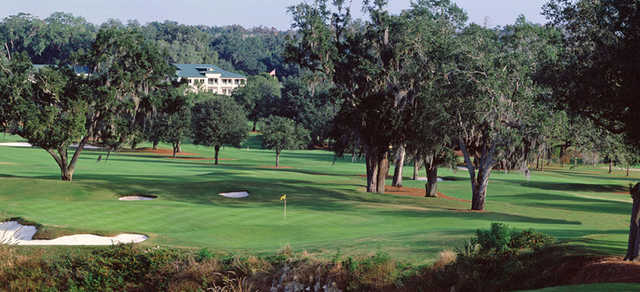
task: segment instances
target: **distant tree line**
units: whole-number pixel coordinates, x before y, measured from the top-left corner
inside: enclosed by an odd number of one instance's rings
[[[29,14],[22,13],[5,17],[0,23],[0,50],[9,55],[19,52],[25,52],[34,64],[77,64],[81,61],[75,56],[90,51],[98,32],[102,28],[134,29],[140,32],[146,40],[152,42],[161,51],[165,51],[169,62],[176,63],[216,64],[224,69],[238,71],[250,75],[254,75],[275,70],[280,77],[296,76],[299,71],[298,66],[285,63],[283,59],[284,44],[287,36],[292,33],[263,28],[246,29],[238,25],[219,27],[185,25],[170,21],[149,23],[142,25],[134,21],[124,24],[117,20],[110,20],[100,25],[92,24],[85,19],[68,13],[57,12],[44,19],[40,19]]]

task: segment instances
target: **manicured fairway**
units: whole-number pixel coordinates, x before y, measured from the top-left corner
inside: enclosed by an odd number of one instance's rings
[[[109,233],[128,232],[149,234],[151,239],[143,244],[201,248],[229,252],[271,253],[287,245],[298,251],[305,250],[326,255],[340,254],[365,254],[380,251],[417,263],[430,262],[442,249],[452,249],[479,228],[488,228],[491,222],[504,222],[517,228],[534,228],[568,242],[585,245],[606,253],[622,255],[625,249],[631,199],[628,194],[628,184],[639,179],[640,172],[635,171],[632,178],[624,177],[621,171],[612,176],[603,169],[554,170],[542,172],[533,172],[529,181],[519,173],[505,174],[496,171],[492,176],[489,188],[487,211],[482,213],[467,213],[470,203],[444,199],[433,199],[364,193],[363,163],[347,157],[334,161],[333,154],[325,151],[290,151],[282,153],[281,164],[292,168],[272,169],[274,154],[267,150],[227,147],[222,151],[221,165],[215,166],[204,160],[171,159],[148,153],[115,153],[105,162],[103,152],[85,151],[81,157],[72,183],[60,182],[57,166],[47,153],[40,149],[0,147],[0,218],[19,216],[45,225]],[[470,199],[470,187],[466,172],[441,169],[441,175],[458,179],[440,183],[440,192],[452,197]],[[124,202],[117,200],[118,195],[151,194],[160,197],[153,201]],[[218,192],[248,190],[252,195],[246,199],[220,198]],[[210,157],[212,149],[187,145],[182,150]],[[282,218],[281,193],[288,194],[288,218]],[[424,182],[409,181],[406,177],[405,186],[423,188]],[[16,141],[15,137],[0,135],[0,139]],[[404,175],[410,175],[411,169],[407,167]],[[97,162],[98,155],[103,155],[103,161]]]

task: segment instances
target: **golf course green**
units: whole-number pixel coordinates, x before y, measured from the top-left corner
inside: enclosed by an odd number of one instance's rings
[[[191,145],[183,145],[184,154],[175,159],[166,154],[147,151],[113,153],[106,159],[106,152],[85,150],[79,160],[73,182],[60,181],[58,168],[50,155],[40,148],[0,147],[0,218],[19,217],[55,229],[87,231],[103,234],[140,233],[151,237],[141,245],[195,248],[206,248],[220,252],[261,254],[274,252],[288,245],[294,250],[329,256],[337,254],[364,255],[381,251],[416,264],[432,262],[440,251],[454,249],[479,228],[486,229],[493,222],[502,222],[520,229],[531,228],[554,236],[561,242],[585,246],[603,254],[623,255],[626,247],[631,202],[627,186],[640,178],[640,172],[634,170],[629,178],[621,170],[608,175],[606,168],[550,168],[542,172],[532,172],[529,179],[517,172],[507,174],[494,170],[489,183],[486,212],[469,212],[471,195],[467,172],[441,168],[439,175],[447,179],[439,183],[439,191],[448,198],[437,198],[365,193],[364,161],[349,157],[335,159],[331,152],[319,150],[285,151],[281,157],[281,169],[273,169],[275,156],[272,151],[257,149],[259,136],[253,136],[242,148],[225,147],[221,152],[222,164],[215,166],[211,160],[213,149]],[[410,180],[411,166],[406,166],[404,187],[424,189],[424,182]],[[119,201],[118,197],[126,195],[155,195],[158,199],[147,201]],[[250,197],[237,199],[221,197],[219,192],[249,191]],[[283,216],[282,194],[287,194],[287,218]],[[20,141],[16,136],[0,135],[2,141]]]

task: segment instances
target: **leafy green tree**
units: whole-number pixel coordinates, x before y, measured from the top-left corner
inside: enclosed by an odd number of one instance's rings
[[[624,134],[627,142],[633,148],[638,148],[640,143],[640,105],[638,76],[640,76],[640,6],[637,1],[631,0],[618,1],[614,0],[592,1],[588,0],[571,1],[565,0],[551,0],[544,8],[544,12],[554,26],[563,31],[563,42],[565,47],[559,62],[554,62],[547,74],[547,82],[554,86],[554,94],[561,104],[565,104],[571,110],[591,119],[596,124],[616,134]],[[637,219],[640,211],[637,187],[632,195],[635,204],[632,209],[628,249],[624,260],[640,260],[640,224]]]
[[[552,0],[543,9],[553,25],[564,32],[563,37],[564,49],[558,62],[552,63],[553,67],[547,74],[548,80],[554,87],[554,95],[572,110],[593,120],[597,125],[602,126],[615,133],[625,133],[635,146],[640,145],[640,104],[638,97],[640,86],[636,80],[640,73],[638,52],[640,48],[640,8],[637,1],[630,0],[618,1],[610,0],[598,1],[582,0],[578,1]]]
[[[6,124],[10,123],[14,125],[12,132],[24,138],[33,145],[45,149],[54,159],[60,168],[62,180],[71,181],[79,155],[83,149],[84,143],[80,144],[71,158],[69,158],[68,149],[72,143],[86,135],[85,129],[87,109],[87,104],[84,98],[88,88],[69,68],[42,68],[34,72],[26,54],[19,54],[7,65],[0,78],[7,79],[2,85],[3,96],[1,100],[2,106],[6,111],[1,119]],[[13,82],[19,82],[16,84],[5,84],[6,81]]]
[[[226,96],[215,96],[215,97],[196,103],[193,108],[192,113],[192,123],[193,142],[198,145],[213,146],[215,153],[214,157],[216,166],[218,164],[220,148],[227,143],[238,147],[246,139],[249,130],[248,123],[244,109],[231,98]]]
[[[164,142],[172,144],[173,156],[175,159],[177,153],[181,152],[181,145],[182,141],[191,135],[191,112],[192,108],[190,95],[185,95],[185,87],[175,87],[171,86],[166,89],[168,97],[164,100],[164,104],[160,109],[162,112],[158,114],[156,126],[161,134],[160,135],[160,140]]]
[[[485,206],[487,184],[492,170],[498,162],[507,158],[515,149],[523,154],[529,153],[528,149],[532,145],[529,133],[537,131],[539,117],[550,114],[539,100],[549,91],[546,87],[536,83],[535,78],[543,63],[555,57],[557,32],[551,29],[528,23],[524,18],[520,18],[515,25],[508,26],[500,32],[471,25],[462,34],[463,43],[468,44],[459,68],[459,73],[449,77],[453,82],[451,115],[455,120],[458,144],[463,154],[472,184],[472,210],[483,210]]]
[[[272,149],[276,152],[276,160],[275,165],[277,169],[279,167],[280,155],[283,150],[290,150],[301,149],[308,144],[309,136],[309,131],[296,123],[292,120],[284,117],[274,116],[270,116],[267,118],[261,120],[261,127],[263,138],[263,145],[265,148]]]
[[[107,147],[114,149],[118,148],[129,140],[143,124],[149,112],[153,111],[153,104],[157,104],[156,98],[163,98],[163,95],[155,94],[157,90],[170,84],[167,80],[175,76],[175,69],[166,61],[166,57],[153,43],[145,39],[138,29],[132,28],[120,28],[116,26],[106,26],[99,31],[91,52],[83,58],[84,63],[88,65],[90,74],[87,80],[91,85],[95,92],[89,99],[92,103],[92,115],[99,120],[93,121],[99,129],[95,133]]]
[[[160,84],[174,76],[175,72],[156,48],[147,42],[134,30],[114,28],[105,28],[100,31],[91,51],[87,52],[82,59],[89,66],[90,75],[78,76],[70,66],[46,67],[34,71],[28,58],[21,53],[19,58],[4,58],[1,63],[5,70],[0,73],[6,76],[0,84],[3,97],[0,101],[0,107],[7,116],[3,116],[1,124],[9,126],[11,131],[21,136],[50,153],[60,167],[62,180],[72,181],[76,163],[80,154],[91,137],[101,138],[103,143],[110,145],[121,145],[134,128],[137,118],[146,112],[146,104],[151,92]],[[71,143],[78,143],[73,156],[69,159],[68,150]]]
[[[237,103],[244,107],[249,120],[253,122],[253,131],[256,131],[256,125],[259,119],[267,117],[271,114],[272,110],[271,105],[276,104],[272,101],[281,97],[280,82],[267,74],[261,74],[263,75],[250,76],[247,81],[247,85],[239,88],[233,91],[233,96]]]
[[[414,37],[406,42],[405,46],[409,47],[412,54],[406,66],[406,76],[404,80],[412,80],[412,87],[408,94],[414,97],[405,127],[402,131],[405,135],[404,142],[410,153],[412,153],[417,167],[418,161],[422,161],[427,171],[426,195],[432,197],[437,196],[437,177],[438,167],[447,163],[451,164],[454,158],[452,150],[454,144],[452,138],[456,135],[452,130],[457,126],[452,123],[453,119],[447,110],[450,106],[450,99],[451,85],[447,77],[451,72],[455,72],[457,68],[457,61],[461,53],[459,40],[456,31],[463,26],[466,20],[466,16],[462,10],[454,4],[448,1],[419,1],[413,4],[412,10],[408,11],[409,30],[408,34]],[[402,158],[396,165],[394,175],[393,184],[398,186],[401,182]]]
[[[316,84],[312,89],[309,83],[301,78],[295,78],[291,77],[284,80],[282,88],[282,94],[280,98],[273,99],[268,107],[270,110],[270,114],[289,118],[300,124],[305,128],[310,130],[311,140],[311,145],[323,146],[328,138],[332,127],[333,120],[340,106],[336,105],[337,100],[332,99],[330,94],[331,86],[327,84]]]
[[[311,4],[304,3],[288,8],[294,19],[293,27],[299,30],[299,36],[288,44],[287,58],[316,73],[323,74],[336,85],[333,92],[342,102],[334,123],[335,127],[332,131],[333,147],[335,152],[339,156],[352,149],[365,154],[367,177],[367,192],[384,192],[386,176],[389,168],[388,155],[389,149],[397,138],[402,107],[408,100],[400,77],[402,59],[405,55],[400,44],[405,36],[406,26],[401,17],[389,15],[384,8],[386,1],[367,2],[365,6],[370,18],[365,24],[353,21],[348,7],[344,1],[334,1],[334,14],[325,0],[319,0]]]

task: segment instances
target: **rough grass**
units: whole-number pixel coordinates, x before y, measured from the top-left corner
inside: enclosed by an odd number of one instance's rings
[[[479,228],[487,229],[491,222],[503,222],[520,229],[532,228],[556,237],[562,242],[586,246],[600,253],[622,255],[625,249],[631,200],[626,192],[629,184],[638,180],[640,172],[634,172],[628,179],[621,170],[607,176],[605,168],[580,168],[572,170],[556,168],[532,173],[530,181],[518,173],[505,174],[497,171],[492,174],[489,188],[487,210],[481,213],[459,212],[470,207],[468,203],[440,198],[426,198],[362,193],[365,182],[363,163],[350,157],[335,160],[332,153],[324,151],[285,151],[281,158],[282,165],[294,168],[268,169],[259,166],[274,165],[275,153],[255,148],[260,137],[253,136],[248,148],[225,147],[221,153],[221,165],[215,166],[209,161],[168,159],[152,153],[113,153],[107,162],[103,152],[86,151],[82,154],[72,183],[61,182],[55,161],[44,151],[37,149],[0,147],[0,162],[16,164],[0,164],[0,214],[40,223],[48,228],[91,231],[99,234],[142,233],[151,236],[142,246],[205,248],[216,252],[240,254],[269,254],[289,244],[295,252],[305,251],[313,255],[331,257],[338,251],[344,255],[366,255],[380,250],[394,258],[419,264],[434,262],[440,251],[458,246]],[[439,191],[451,197],[466,200],[472,199],[466,172],[441,169],[439,174],[453,179],[439,183]],[[151,193],[160,197],[154,201],[125,202],[116,200],[120,194]],[[219,197],[217,193],[248,189],[252,196],[241,200]],[[210,157],[213,149],[185,144],[183,151]],[[411,169],[409,164],[405,170],[405,187],[424,188],[424,182],[410,181]],[[282,193],[288,194],[286,220],[279,199]],[[103,155],[102,162],[97,162],[98,155]]]

